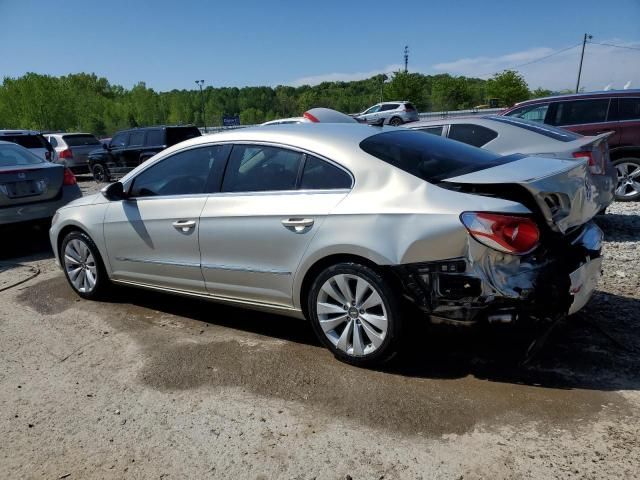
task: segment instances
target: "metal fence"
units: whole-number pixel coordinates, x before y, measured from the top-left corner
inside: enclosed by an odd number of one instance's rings
[[[431,120],[442,119],[461,116],[475,116],[495,114],[505,109],[502,108],[494,108],[492,109],[473,109],[450,111],[429,112],[419,113],[420,120]],[[229,126],[217,126],[204,128],[200,127],[200,131],[204,134],[217,133],[217,132],[249,127],[255,126],[257,125],[251,125]]]

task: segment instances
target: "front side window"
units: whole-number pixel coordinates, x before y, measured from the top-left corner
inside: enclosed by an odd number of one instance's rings
[[[137,197],[198,194],[207,193],[211,190],[209,181],[210,175],[219,172],[223,167],[229,147],[225,145],[218,145],[191,149],[174,154],[156,163],[136,176],[130,189],[130,196]]]
[[[142,146],[144,142],[145,132],[143,131],[135,131],[130,134],[129,145],[130,147],[141,146]]]
[[[607,117],[607,112],[609,105],[609,98],[605,99],[579,100],[559,102],[553,119],[552,124],[560,126],[565,125],[574,125],[596,123],[605,122]]]
[[[307,155],[300,185],[300,189],[349,189],[352,185],[352,181],[350,176],[346,172],[334,165],[311,155]]]
[[[452,142],[444,138],[433,135],[426,135],[420,131],[408,130],[401,130],[372,135],[360,143],[360,148],[367,153],[391,165],[428,182],[436,183],[445,179],[466,174],[504,164],[520,159],[518,155],[502,156],[458,142]]]
[[[455,140],[477,147],[481,147],[497,137],[499,135],[495,131],[479,125],[469,124],[452,124],[449,129],[448,138]]]
[[[257,145],[234,145],[226,170],[222,188],[222,192],[247,192],[295,190],[303,154],[301,153],[277,147]]]
[[[618,120],[640,120],[640,98],[619,98],[618,102]]]
[[[364,114],[368,114],[375,113],[379,111],[381,107],[380,105],[375,105],[364,112]]]
[[[525,106],[517,108],[506,114],[507,116],[511,116],[535,122],[544,123],[547,112],[549,107],[549,103],[543,103],[545,104],[540,104]]]
[[[117,133],[110,141],[110,146],[113,148],[121,148],[126,147],[127,143],[128,136],[128,132]]]

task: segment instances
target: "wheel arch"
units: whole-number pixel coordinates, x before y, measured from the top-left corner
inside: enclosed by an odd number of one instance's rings
[[[610,155],[611,161],[615,161],[624,158],[635,158],[640,160],[640,146],[623,146],[619,147],[615,147],[610,149]]]

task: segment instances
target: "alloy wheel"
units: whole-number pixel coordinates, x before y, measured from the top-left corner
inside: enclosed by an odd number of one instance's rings
[[[632,197],[640,194],[640,167],[638,164],[630,162],[623,162],[616,165],[618,181],[615,193],[617,197],[623,198],[626,197]]]
[[[351,274],[337,274],[328,279],[321,287],[317,297],[316,306],[317,314],[320,326],[329,341],[338,349],[349,355],[358,357],[370,354],[377,350],[382,344],[387,334],[388,326],[388,316],[384,301],[374,286],[362,277]]]
[[[101,183],[106,181],[106,174],[105,170],[103,166],[99,164],[95,164],[93,168],[93,175],[96,182]]]
[[[82,240],[76,238],[69,241],[65,247],[63,260],[66,272],[70,281],[76,290],[82,293],[90,293],[95,288],[97,280],[97,267],[94,257],[89,248]]]

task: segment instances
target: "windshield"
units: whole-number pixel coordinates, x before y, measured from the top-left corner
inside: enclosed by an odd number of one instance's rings
[[[80,146],[100,145],[100,143],[96,137],[92,135],[88,134],[75,134],[73,135],[64,135],[63,138],[65,142],[69,147]]]
[[[44,160],[38,157],[27,150],[18,146],[10,144],[0,144],[0,167],[26,166],[44,163]]]
[[[435,135],[426,135],[421,131],[399,130],[379,134],[369,137],[360,143],[361,149],[379,159],[428,182],[435,183],[445,179],[485,169],[510,162],[523,157],[519,156],[503,157],[487,151],[458,142],[445,139]]]

